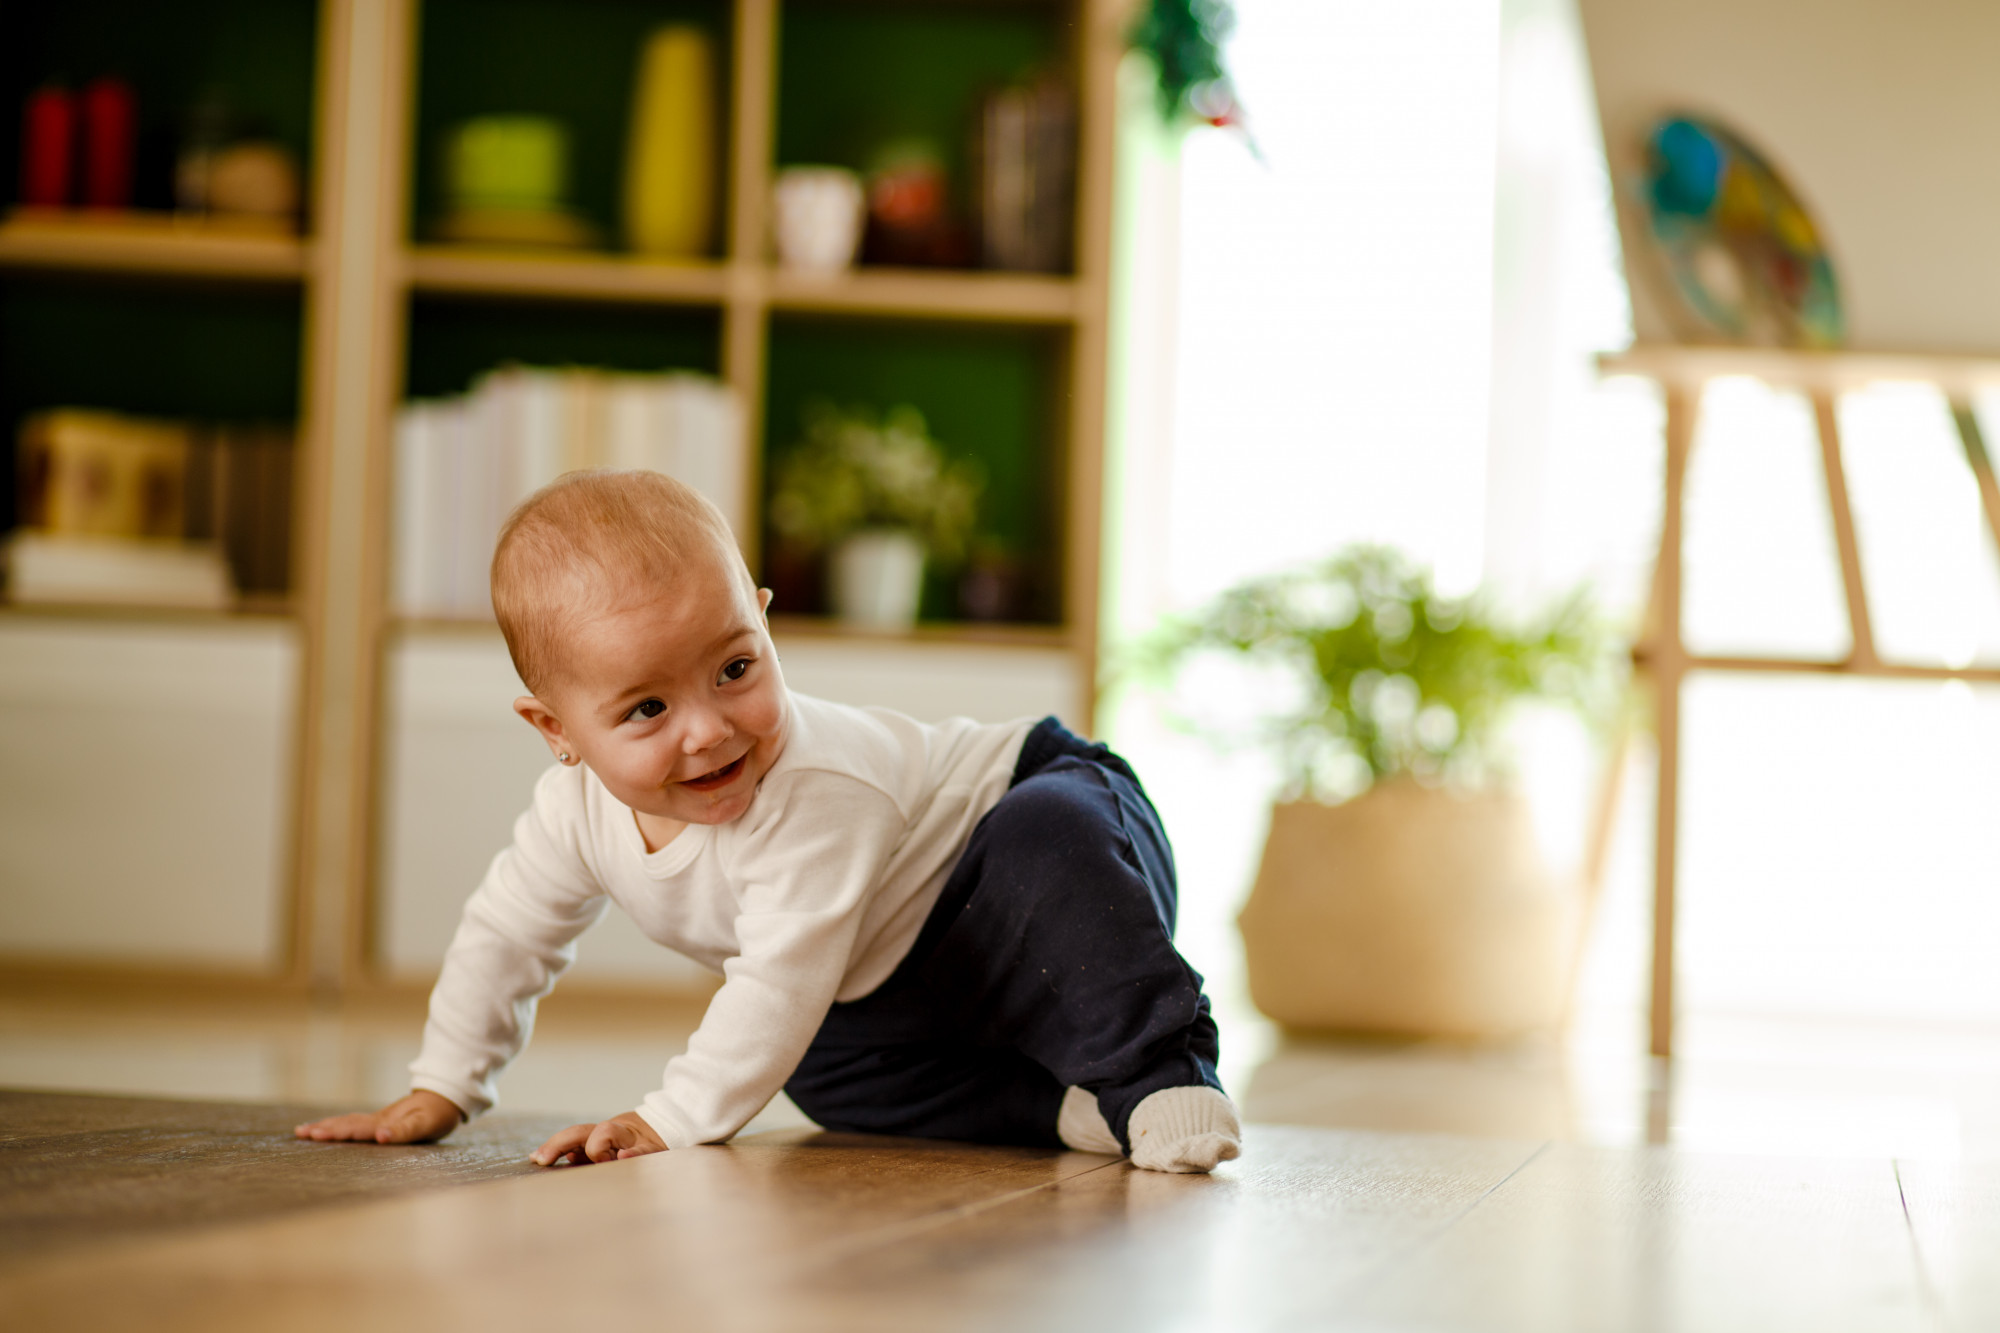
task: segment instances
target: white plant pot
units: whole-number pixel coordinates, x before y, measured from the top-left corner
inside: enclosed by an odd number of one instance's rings
[[[772,191],[772,234],[781,264],[787,269],[821,275],[837,274],[852,265],[862,237],[865,208],[864,188],[860,176],[846,169],[830,167],[787,167],[778,172]]]
[[[1552,876],[1544,861],[1525,802],[1509,792],[1454,794],[1404,780],[1384,783],[1351,802],[1333,807],[1307,802],[1277,805],[1253,892],[1240,917],[1252,998],[1260,1010],[1288,1027],[1473,1038],[1506,1037],[1559,1027],[1566,1014],[1576,963],[1583,902],[1580,886]]]
[[[836,616],[845,623],[866,629],[903,630],[915,624],[921,593],[926,548],[914,534],[900,529],[867,529],[848,536],[833,551],[830,568],[831,596]]]

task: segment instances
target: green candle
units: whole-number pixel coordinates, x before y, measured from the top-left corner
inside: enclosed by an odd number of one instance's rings
[[[484,116],[464,122],[451,133],[446,144],[445,180],[449,206],[456,210],[546,211],[561,208],[567,189],[568,132],[560,122],[544,117],[519,115]]]

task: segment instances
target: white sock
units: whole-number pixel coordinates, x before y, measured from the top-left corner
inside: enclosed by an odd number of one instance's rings
[[[1146,1169],[1179,1173],[1206,1173],[1222,1162],[1241,1155],[1241,1129],[1233,1103],[1224,1093],[1205,1085],[1164,1088],[1145,1097],[1132,1112],[1128,1128],[1133,1164]]]
[[[1057,1132],[1064,1145],[1076,1151],[1122,1156],[1123,1150],[1099,1110],[1096,1097],[1082,1088],[1073,1086],[1066,1089],[1059,1113]]]

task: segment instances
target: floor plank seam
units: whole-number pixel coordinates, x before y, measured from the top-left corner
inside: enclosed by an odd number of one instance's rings
[[[1545,1140],[1518,1164],[1453,1215],[1386,1258],[1372,1271],[1355,1279],[1350,1290],[1357,1297],[1383,1281],[1394,1271],[1434,1244],[1463,1221],[1498,1191],[1518,1176],[1554,1146],[1555,1140]]]
[[[1102,1171],[1125,1166],[1124,1159],[1118,1159],[1071,1175],[1014,1190],[982,1200],[956,1205],[946,1209],[897,1222],[850,1237],[846,1242],[815,1252],[801,1263],[800,1270],[812,1270],[871,1248],[881,1248],[952,1224],[1042,1192],[1058,1188]]]
[[[1944,1306],[1941,1293],[1934,1283],[1910,1209],[1900,1167],[1900,1159],[1891,1158],[1890,1163],[1895,1180],[1920,1293],[1936,1327],[1943,1330],[1953,1329],[1953,1323]]]

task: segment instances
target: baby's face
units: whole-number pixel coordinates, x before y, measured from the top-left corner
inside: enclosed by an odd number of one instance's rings
[[[719,566],[656,598],[631,602],[586,618],[566,650],[563,679],[544,703],[555,728],[521,708],[552,742],[588,765],[615,798],[645,817],[715,825],[741,816],[782,749],[788,728],[786,691],[764,617],[769,591],[752,594],[743,578]]]

